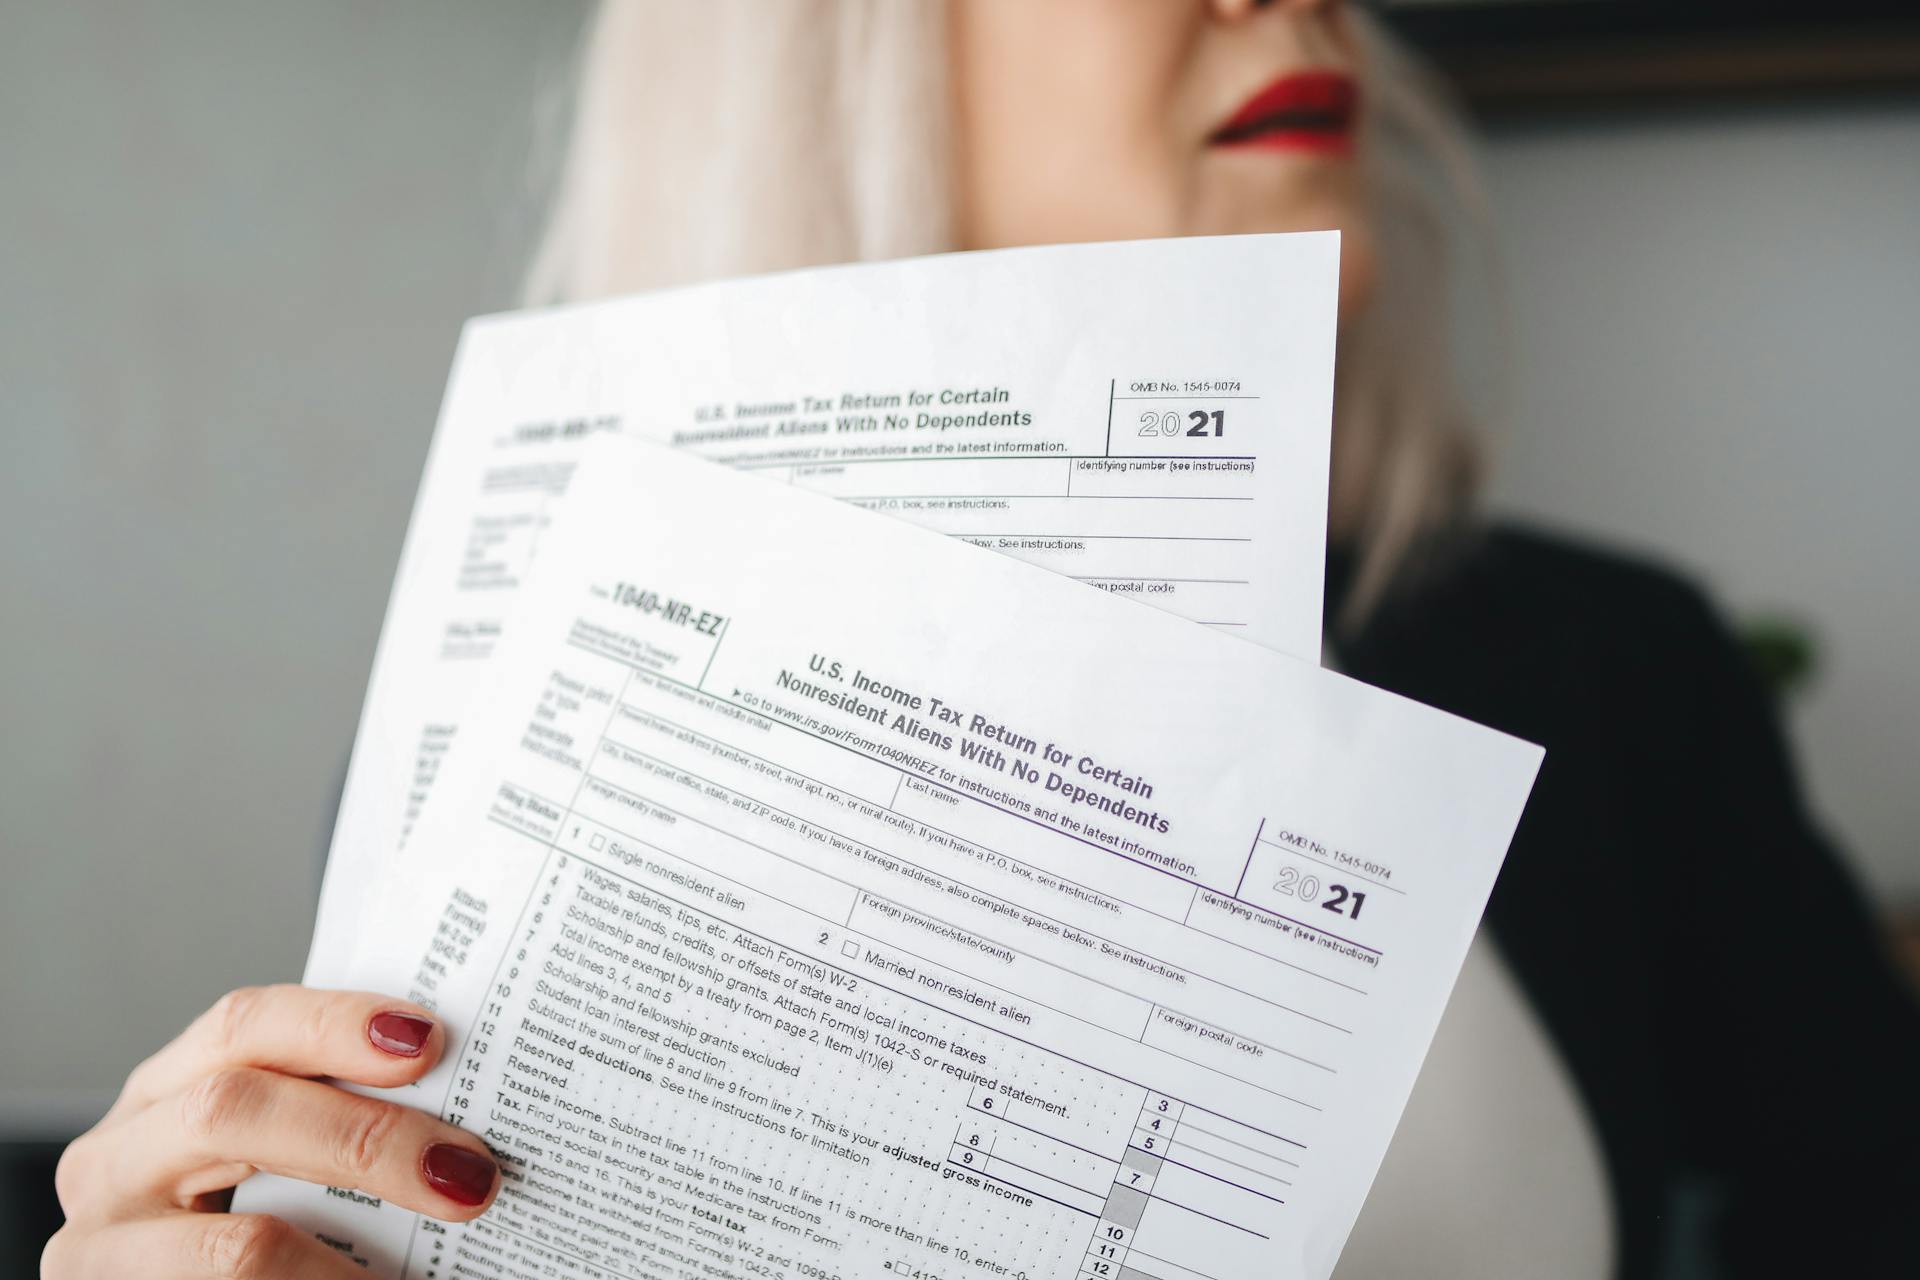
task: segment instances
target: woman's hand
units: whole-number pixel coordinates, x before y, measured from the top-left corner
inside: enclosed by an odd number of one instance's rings
[[[412,1082],[430,1070],[445,1048],[445,1032],[418,1007],[375,995],[280,986],[239,990],[223,998],[173,1042],[134,1070],[109,1115],[65,1150],[55,1180],[67,1222],[44,1251],[42,1280],[137,1276],[154,1280],[272,1277],[276,1280],[365,1277],[351,1261],[275,1216],[224,1214],[230,1188],[259,1169],[320,1184],[352,1188],[446,1221],[468,1221],[483,1212],[498,1187],[498,1168],[477,1136],[412,1109],[346,1092],[315,1076],[386,1088]]]

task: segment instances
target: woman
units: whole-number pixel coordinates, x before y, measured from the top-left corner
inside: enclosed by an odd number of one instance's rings
[[[1330,657],[1357,676],[1547,745],[1547,764],[1411,1106],[1341,1266],[1341,1275],[1506,1276],[1647,1275],[1659,1259],[1676,1176],[1693,1169],[1723,1198],[1728,1258],[1740,1270],[1908,1272],[1896,1231],[1912,1205],[1920,1021],[1874,950],[1862,908],[1801,808],[1775,720],[1721,624],[1692,588],[1657,570],[1474,519],[1475,447],[1449,382],[1437,257],[1466,190],[1453,127],[1419,76],[1362,15],[1328,0],[969,0],[958,4],[738,2],[609,7],[592,31],[566,170],[534,279],[540,297],[578,297],[817,262],[1035,242],[1336,227],[1343,232],[1342,324],[1329,575]],[[356,1275],[323,1246],[268,1218],[201,1214],[255,1167],[352,1187],[446,1219],[474,1217],[496,1194],[497,1171],[473,1137],[424,1115],[337,1091],[311,1076],[393,1085],[425,1073],[445,1038],[424,1012],[379,997],[280,988],[236,993],[135,1073],[114,1111],[63,1160],[59,1189],[71,1221],[48,1249],[45,1276]]]

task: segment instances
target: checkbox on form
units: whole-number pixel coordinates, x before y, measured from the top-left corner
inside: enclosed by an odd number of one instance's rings
[[[595,851],[603,850],[606,842],[604,834],[594,834],[590,840],[590,848]]]
[[[849,939],[842,943],[841,951],[843,956],[850,958],[858,958],[860,951],[860,945],[857,940]]]

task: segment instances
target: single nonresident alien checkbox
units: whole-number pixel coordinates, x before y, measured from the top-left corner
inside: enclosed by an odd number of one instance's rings
[[[844,957],[857,958],[860,951],[860,945],[857,940],[849,939],[843,943],[841,950]]]
[[[605,836],[602,834],[594,834],[590,840],[590,849],[597,851],[603,849],[605,845]]]

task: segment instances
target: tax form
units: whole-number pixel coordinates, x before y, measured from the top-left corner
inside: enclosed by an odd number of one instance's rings
[[[339,985],[325,958],[349,953],[361,893],[410,831],[485,669],[553,504],[567,488],[586,437],[608,431],[648,437],[932,528],[1306,658],[1319,654],[1338,253],[1337,232],[1016,249],[806,271],[469,322],[459,345],[383,626],[335,828],[306,980]]]
[[[484,1219],[450,1228],[356,1194],[276,1182],[248,1202],[304,1224],[382,1277],[849,1277],[1218,1280],[1329,1276],[1416,1075],[1542,757],[1534,746],[1015,561],[684,455],[607,436],[592,445],[495,662],[498,683],[474,710],[421,830],[392,868],[350,979],[434,1007],[450,1030],[446,1061],[398,1097],[479,1132],[503,1159],[504,1191]]]

